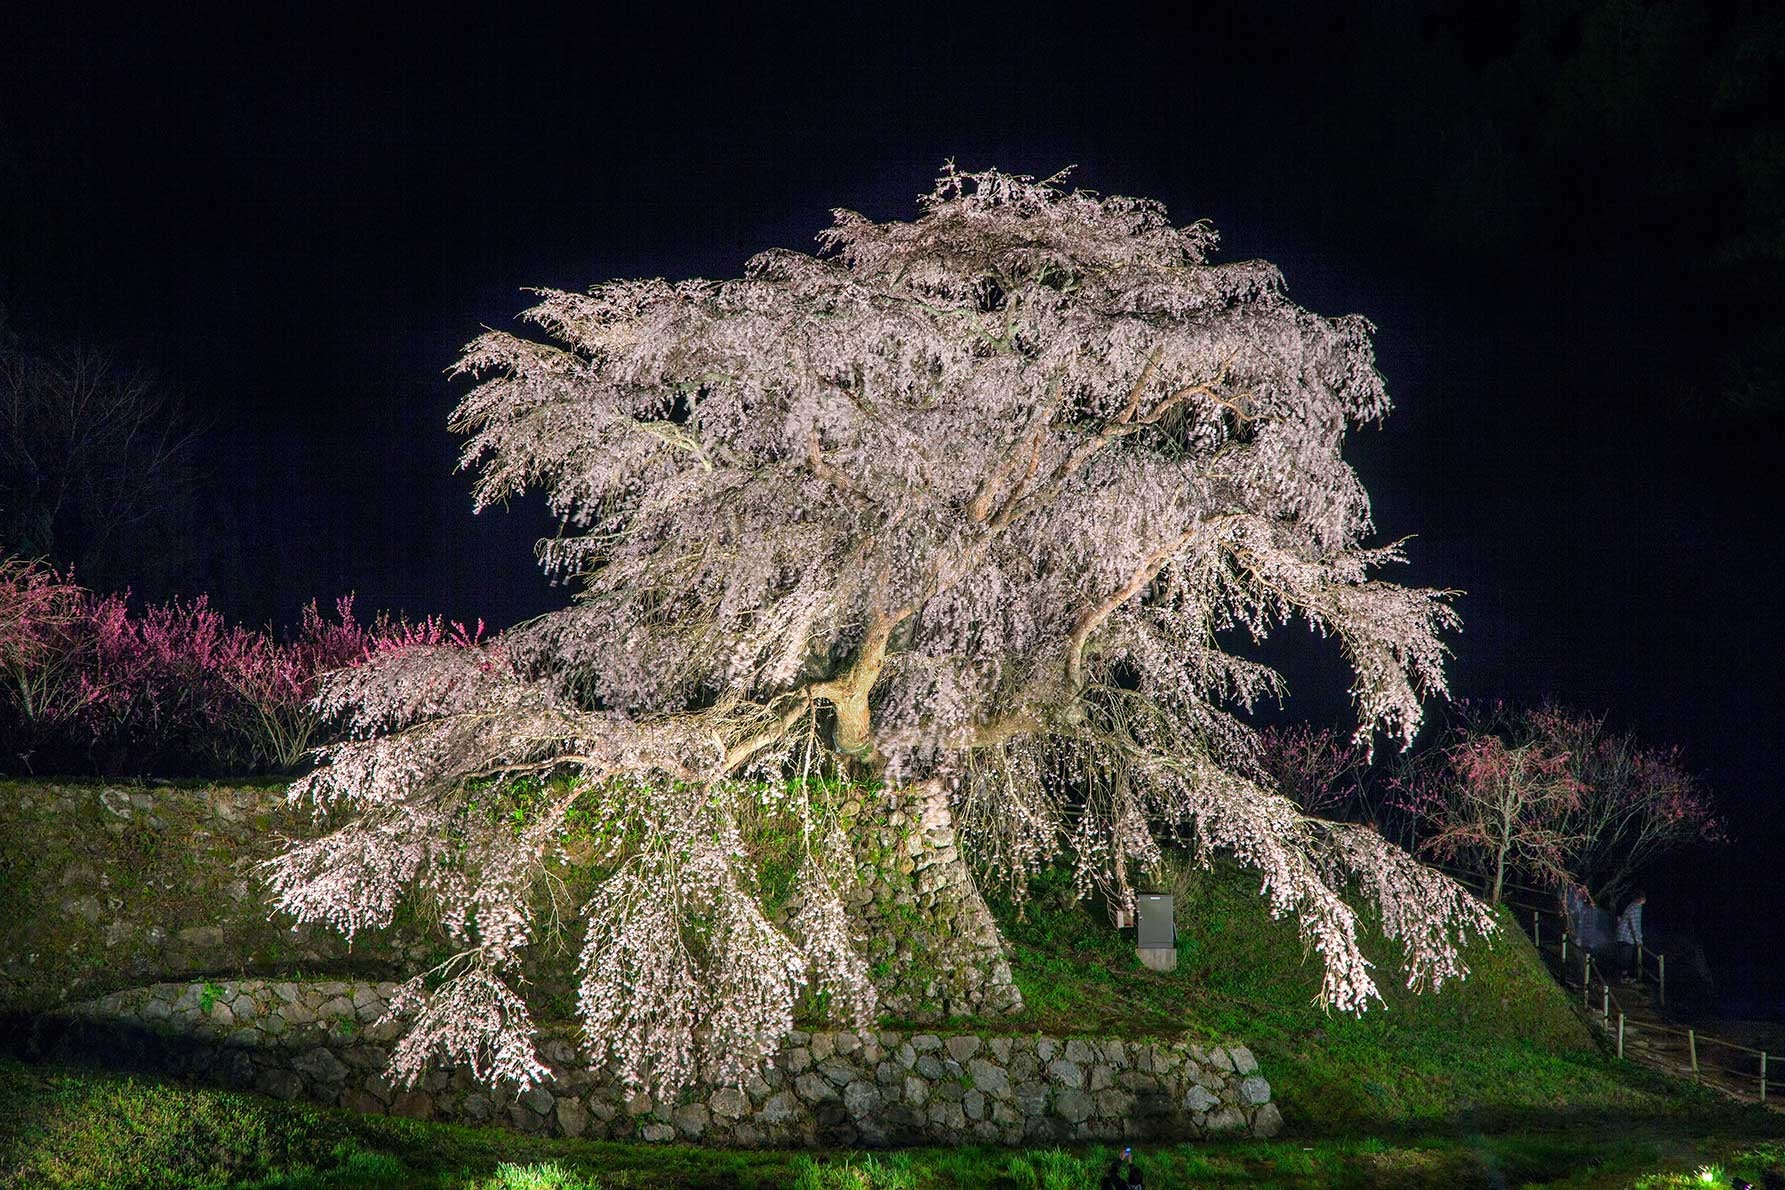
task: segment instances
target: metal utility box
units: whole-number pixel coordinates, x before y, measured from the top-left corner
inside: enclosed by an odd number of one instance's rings
[[[1137,924],[1137,950],[1142,963],[1155,970],[1167,971],[1175,969],[1177,957],[1173,897],[1168,894],[1141,893],[1135,897]]]

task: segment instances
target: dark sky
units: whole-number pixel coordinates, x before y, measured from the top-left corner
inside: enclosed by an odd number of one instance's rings
[[[116,577],[152,594],[207,589],[229,613],[252,622],[288,622],[308,598],[357,590],[361,604],[508,624],[563,603],[532,566],[531,542],[550,527],[535,504],[475,517],[445,421],[457,391],[443,371],[480,325],[506,326],[531,285],[575,287],[619,275],[735,275],[749,254],[773,245],[807,248],[834,205],[905,218],[943,160],[1043,174],[1072,163],[1083,186],[1161,198],[1179,219],[1210,218],[1223,233],[1222,259],[1271,258],[1304,306],[1371,317],[1397,412],[1352,449],[1386,534],[1418,533],[1407,581],[1466,589],[1454,682],[1460,695],[1528,702],[1553,695],[1686,750],[1727,806],[1739,845],[1663,876],[1651,916],[1694,924],[1738,973],[1729,923],[1780,930],[1754,896],[1785,854],[1782,778],[1779,478],[1785,449],[1785,22],[1765,5],[1558,0],[1541,4],[1091,5],[1064,16],[1033,7],[847,5],[713,22],[706,6],[585,6],[575,21],[537,24],[508,7],[387,24],[314,15],[100,21],[72,6],[22,5],[0,24],[0,294],[19,341],[42,349],[84,338],[154,367],[206,418],[204,518],[181,574],[164,574],[157,541]],[[1311,715],[1333,715],[1345,682],[1334,658],[1297,669]]]

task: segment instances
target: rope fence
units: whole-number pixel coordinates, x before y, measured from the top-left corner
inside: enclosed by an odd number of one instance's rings
[[[1630,1054],[1642,1052],[1650,1063],[1686,1076],[1737,1097],[1765,1104],[1775,1102],[1784,1082],[1777,1064],[1778,1054],[1705,1033],[1693,1027],[1678,1027],[1629,1012],[1591,951],[1572,942],[1567,915],[1554,905],[1553,893],[1533,886],[1504,882],[1501,900],[1530,934],[1534,946],[1542,955],[1546,940],[1553,937],[1560,957],[1557,979],[1563,988],[1580,993],[1582,1006],[1589,1016],[1597,1015],[1621,1060],[1638,1060]],[[1634,954],[1636,982],[1654,985],[1656,1007],[1666,1008],[1666,954],[1638,945]],[[1446,873],[1474,888],[1484,889],[1487,883],[1479,874],[1445,868]]]

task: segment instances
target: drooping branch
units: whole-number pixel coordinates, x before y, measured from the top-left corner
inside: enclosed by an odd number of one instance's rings
[[[1076,616],[1068,642],[1064,669],[1069,688],[1076,689],[1083,685],[1083,658],[1085,646],[1091,634],[1101,626],[1115,610],[1137,595],[1156,578],[1159,572],[1184,546],[1195,534],[1198,526],[1193,526],[1151,552],[1124,584],[1105,598],[1087,607]]]
[[[442,1009],[404,1054],[474,1055],[480,1070],[525,1079],[524,1020],[504,991],[534,928],[527,894],[574,808],[596,823],[598,891],[584,908],[581,1011],[591,1043],[637,1082],[669,1093],[695,1077],[736,1076],[771,1052],[809,978],[861,1009],[861,970],[843,911],[846,866],[809,768],[903,785],[941,836],[958,810],[964,840],[1014,892],[1037,866],[1065,856],[1085,893],[1159,859],[1160,837],[1193,836],[1257,867],[1274,910],[1298,914],[1335,1005],[1360,1009],[1374,989],[1341,891],[1345,870],[1366,863],[1388,874],[1365,885],[1407,946],[1416,982],[1447,977],[1470,917],[1445,891],[1362,841],[1328,837],[1247,776],[1252,703],[1283,687],[1275,671],[1221,647],[1233,627],[1261,637],[1297,613],[1336,635],[1355,676],[1361,736],[1418,726],[1421,696],[1443,693],[1445,593],[1398,588],[1370,577],[1395,551],[1369,549],[1369,501],[1341,452],[1346,431],[1388,408],[1362,319],[1324,319],[1292,305],[1269,264],[1209,265],[1210,228],[1173,226],[1158,203],[950,167],[912,222],[877,222],[840,210],[819,255],[768,251],[732,281],[614,281],[582,294],[546,291],[526,317],[541,338],[487,332],[468,346],[457,371],[476,381],[454,415],[481,505],[539,488],[565,527],[540,558],[582,588],[575,604],[508,631],[492,648],[388,657],[329,686],[321,702],[345,732],[297,793],[352,824],[314,850],[289,853],[281,892],[293,913],[355,929],[386,914],[402,886],[427,892],[467,959],[416,992]],[[798,813],[806,848],[798,929],[780,930],[764,915],[738,831],[767,790]],[[506,833],[467,812],[478,796],[502,803]]]

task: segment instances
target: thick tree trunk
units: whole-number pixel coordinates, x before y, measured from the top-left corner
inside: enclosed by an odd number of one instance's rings
[[[867,934],[867,956],[885,1012],[909,1020],[938,1020],[953,1016],[998,1015],[1021,1010],[1022,998],[1014,983],[999,931],[958,849],[945,783],[935,779],[885,792],[877,813],[867,808],[855,836],[857,857],[868,874],[865,903],[860,908]]]

